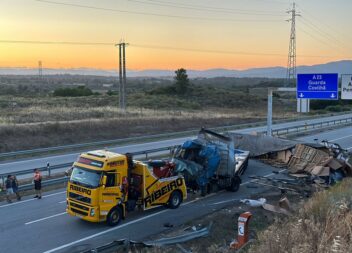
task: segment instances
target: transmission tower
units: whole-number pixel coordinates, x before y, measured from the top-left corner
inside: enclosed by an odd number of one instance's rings
[[[39,61],[38,64],[38,71],[39,79],[42,79],[43,74],[42,65],[42,61]]]
[[[291,18],[286,21],[291,22],[291,29],[289,47],[287,71],[286,79],[287,81],[286,85],[289,86],[292,82],[293,84],[296,77],[296,18],[297,16],[301,16],[300,14],[296,12],[296,7],[294,2],[291,10],[287,11],[288,14],[291,14]]]
[[[119,43],[115,45],[117,47],[118,45],[119,49],[119,107],[124,113],[126,109],[127,100],[126,102],[126,46],[128,46],[128,43],[122,42]]]

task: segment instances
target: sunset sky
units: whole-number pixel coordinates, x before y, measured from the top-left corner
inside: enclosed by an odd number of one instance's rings
[[[50,0],[46,1],[26,0],[0,0],[0,67],[36,67],[41,59],[44,68],[77,68],[81,67],[103,69],[116,69],[118,65],[118,50],[113,46],[123,38],[131,44],[127,49],[127,68],[136,70],[147,69],[174,69],[180,67],[191,69],[202,69],[217,68],[240,69],[273,66],[287,66],[287,60],[290,26],[286,20],[291,17],[286,12],[293,2],[282,0],[94,0]],[[303,17],[297,17],[297,65],[308,65],[344,59],[352,59],[351,27],[352,21],[352,0],[298,0],[297,9]],[[107,45],[78,45],[27,43],[13,43],[17,41],[104,43]]]

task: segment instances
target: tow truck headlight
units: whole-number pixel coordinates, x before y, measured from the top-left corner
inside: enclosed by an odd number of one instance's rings
[[[90,215],[92,218],[95,214],[95,209],[93,207],[90,211]]]

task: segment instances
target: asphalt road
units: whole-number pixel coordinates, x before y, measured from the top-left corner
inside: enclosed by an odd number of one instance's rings
[[[117,240],[127,238],[135,240],[141,240],[151,235],[159,233],[165,230],[162,224],[169,222],[176,226],[192,220],[222,208],[232,203],[236,200],[247,197],[252,194],[263,191],[263,187],[255,189],[246,187],[249,181],[248,175],[274,176],[271,172],[276,169],[256,161],[250,161],[248,169],[242,179],[243,184],[238,193],[223,192],[193,201],[184,203],[180,208],[173,210],[162,208],[156,209],[146,212],[133,212],[119,226],[112,228],[108,227],[104,224],[89,223],[65,214],[65,194],[64,189],[57,191],[46,193],[42,200],[26,198],[20,202],[16,202],[12,204],[0,203],[0,252],[14,253],[21,252],[31,253],[38,252],[77,252]],[[351,127],[344,128],[301,138],[306,141],[312,141],[316,138],[334,140],[346,148],[352,149],[352,132]]]
[[[18,171],[22,170],[33,169],[37,167],[41,167],[45,166],[48,162],[53,165],[67,163],[75,161],[79,153],[75,152],[61,155],[47,156],[35,158],[19,160],[9,162],[9,161],[0,163],[0,173],[10,173],[14,171]],[[140,151],[151,149],[159,148],[182,144],[186,140],[192,138],[192,136],[189,137],[179,138],[159,141],[140,144],[127,145],[123,146],[109,148],[109,150],[119,153],[135,152]],[[345,114],[336,116],[326,117],[319,119],[304,120],[292,122],[277,124],[273,125],[273,129],[279,129],[283,128],[292,127],[305,124],[318,123],[326,121],[348,118],[352,117],[352,114]],[[257,131],[265,131],[267,127],[256,127],[254,128],[250,128],[237,131],[235,132],[245,133],[249,133]]]

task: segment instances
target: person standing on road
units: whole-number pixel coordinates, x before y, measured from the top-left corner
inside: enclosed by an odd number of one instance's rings
[[[12,187],[13,183],[12,176],[10,175],[8,175],[6,181],[5,180],[6,194],[6,198],[8,203],[9,203],[13,202],[11,200],[11,194],[12,196],[14,192]]]
[[[15,175],[13,175],[12,178],[12,185],[13,191],[16,195],[18,201],[22,200],[21,199],[21,197],[19,193],[18,186],[18,184],[19,186],[18,181]]]
[[[36,194],[37,195],[33,198],[36,198],[41,199],[42,197],[41,189],[41,185],[42,177],[40,171],[37,169],[35,169],[34,174],[34,186]]]

